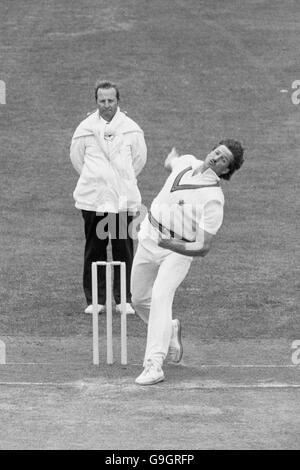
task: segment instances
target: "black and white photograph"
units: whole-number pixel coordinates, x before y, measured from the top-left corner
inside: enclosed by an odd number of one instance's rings
[[[0,450],[27,451],[100,451],[99,464],[142,468],[148,466],[201,464],[200,451],[300,450],[300,245],[299,241],[300,69],[300,0],[0,0],[0,157],[1,161],[0,288]]]

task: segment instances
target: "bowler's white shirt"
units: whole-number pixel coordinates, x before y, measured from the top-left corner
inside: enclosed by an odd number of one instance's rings
[[[164,227],[173,231],[179,238],[183,238],[189,241],[195,241],[197,230],[200,228],[212,234],[216,234],[222,224],[223,218],[224,195],[219,183],[220,179],[213,170],[208,169],[202,173],[192,174],[195,169],[202,166],[204,162],[191,155],[185,155],[173,160],[172,165],[172,171],[170,175],[167,179],[162,189],[152,203],[150,211],[154,218]],[[140,238],[157,238],[158,232],[145,220],[141,226]]]

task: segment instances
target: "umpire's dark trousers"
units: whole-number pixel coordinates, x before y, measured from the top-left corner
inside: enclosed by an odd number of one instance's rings
[[[82,210],[86,242],[85,247],[84,258],[83,286],[86,299],[88,305],[92,304],[91,265],[95,261],[107,261],[107,249],[109,238],[111,241],[112,255],[113,261],[122,261],[126,263],[126,285],[127,289],[126,296],[126,301],[131,303],[130,280],[134,251],[132,238],[128,235],[128,227],[134,217],[126,212],[121,212],[117,214],[111,213],[105,213],[101,214],[91,211]],[[105,267],[100,266],[98,269],[98,303],[104,305],[106,301],[106,276]],[[117,265],[114,269],[113,294],[116,304],[121,304],[120,287],[120,269]]]

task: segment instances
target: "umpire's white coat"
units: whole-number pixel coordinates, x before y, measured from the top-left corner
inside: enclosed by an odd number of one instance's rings
[[[128,210],[135,212],[141,203],[141,197],[136,178],[146,163],[147,150],[142,129],[131,119],[118,109],[112,120],[108,123],[99,116],[98,110],[81,122],[75,131],[71,142],[70,157],[75,170],[80,174],[74,193],[75,205],[78,209],[100,212],[111,212],[115,213]]]

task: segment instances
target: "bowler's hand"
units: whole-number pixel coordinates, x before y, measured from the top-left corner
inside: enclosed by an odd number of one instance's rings
[[[172,240],[169,233],[167,231],[163,233],[160,233],[159,235],[158,242],[158,246],[159,246],[166,249],[172,249],[170,248],[172,245]]]
[[[171,151],[167,156],[164,163],[165,168],[171,171],[172,171],[172,163],[179,158],[179,155],[175,147],[173,147]]]

